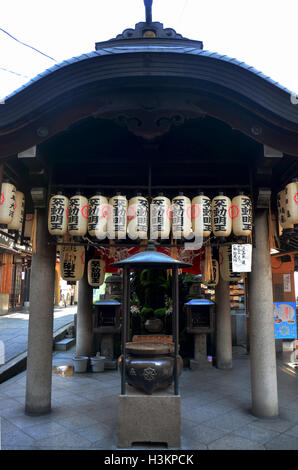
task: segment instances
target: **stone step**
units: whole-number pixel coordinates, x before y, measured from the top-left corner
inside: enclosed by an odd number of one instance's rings
[[[71,348],[75,343],[75,338],[66,338],[56,342],[55,341],[54,350],[65,351]]]
[[[19,354],[15,357],[9,360],[4,364],[0,366],[0,384],[20,373],[26,370],[27,362],[27,349],[25,351]],[[64,339],[68,329],[74,325],[74,321],[62,326],[56,330],[53,334],[53,350],[54,348],[55,342]]]

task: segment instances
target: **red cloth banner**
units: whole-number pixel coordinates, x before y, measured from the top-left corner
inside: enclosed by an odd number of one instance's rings
[[[118,262],[123,260],[138,253],[145,248],[141,247],[112,247],[96,247],[94,253],[95,257],[99,257],[105,261],[106,266],[105,273],[116,273],[120,271],[119,269],[111,266],[114,262]],[[156,250],[181,261],[192,264],[192,267],[188,268],[183,268],[181,272],[189,273],[197,275],[202,273],[201,267],[201,263],[204,258],[204,248],[197,250],[186,250],[182,247],[178,247],[173,249],[158,247]]]

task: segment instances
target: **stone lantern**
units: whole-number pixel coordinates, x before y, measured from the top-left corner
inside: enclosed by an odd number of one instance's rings
[[[112,274],[112,276],[107,277],[105,281],[106,285],[105,296],[106,299],[112,299],[117,300],[121,303],[122,295],[122,285],[123,283],[122,278],[120,274]]]
[[[121,304],[117,301],[112,299],[104,299],[94,303],[95,309],[93,316],[94,347],[97,349],[98,345],[99,345],[101,356],[105,356],[104,369],[116,369],[117,363],[114,357],[114,335],[120,331],[120,308]]]
[[[190,333],[194,335],[194,359],[190,359],[190,368],[193,369],[212,366],[212,362],[208,362],[207,351],[207,334],[214,332],[214,303],[207,299],[192,299],[185,304],[187,309],[187,333]]]

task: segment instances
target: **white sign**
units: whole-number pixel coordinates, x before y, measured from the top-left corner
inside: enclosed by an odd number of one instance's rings
[[[252,245],[250,244],[232,244],[232,271],[235,272],[251,272]]]
[[[284,292],[291,292],[291,274],[283,274],[283,280],[284,288]]]

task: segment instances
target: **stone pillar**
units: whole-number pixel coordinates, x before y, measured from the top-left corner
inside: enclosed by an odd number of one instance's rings
[[[116,369],[117,365],[116,359],[115,361],[114,358],[114,334],[112,333],[104,333],[106,334],[102,334],[100,345],[100,351],[101,355],[105,357],[105,369]]]
[[[220,276],[218,285],[216,287],[215,297],[216,303],[216,366],[220,369],[232,369],[232,330],[231,325],[230,302],[230,293],[229,282],[224,280]]]
[[[76,356],[86,356],[90,357],[92,354],[93,332],[92,315],[93,288],[88,284],[87,273],[87,258],[86,260],[85,269],[83,278],[79,281],[78,294],[77,320],[76,333]]]
[[[273,417],[278,415],[277,377],[276,372],[276,357],[274,333],[273,310],[272,274],[268,238],[268,229],[267,210],[257,210],[255,216],[255,246],[252,253],[252,270],[249,274],[248,284],[249,288],[248,295],[248,299],[250,322],[250,347],[251,379],[252,413],[259,417]]]
[[[205,334],[194,334],[194,360],[191,364],[191,368],[196,369],[194,368],[198,368],[200,369],[204,367],[212,368],[212,362],[208,362],[207,351],[207,335]]]
[[[30,308],[28,338],[28,354],[27,361],[26,394],[25,413],[32,415],[44,414],[51,411],[52,358],[53,344],[53,318],[56,247],[48,245],[47,213],[47,209],[37,209],[36,252],[32,256],[32,264],[30,286]]]

